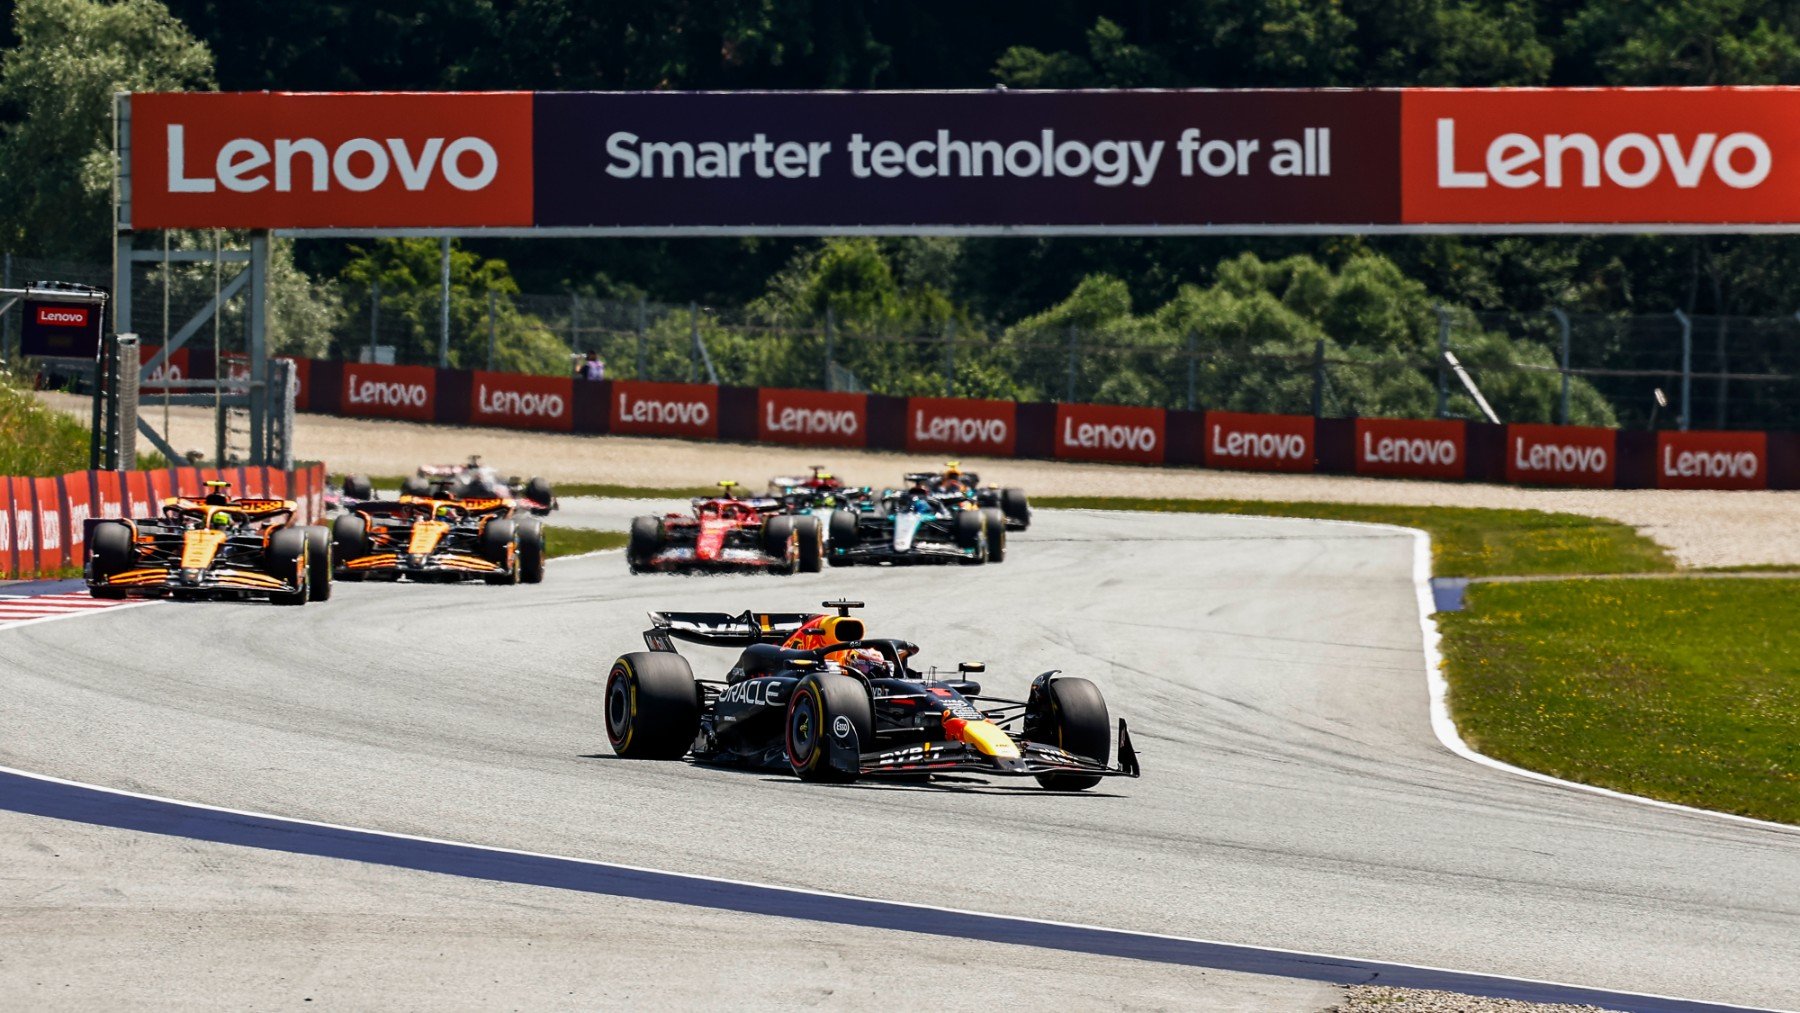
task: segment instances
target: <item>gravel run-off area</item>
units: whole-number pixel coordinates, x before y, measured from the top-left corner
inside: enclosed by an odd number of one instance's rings
[[[1793,492],[1735,492],[1521,488],[1486,484],[1390,480],[1331,475],[1282,475],[1187,468],[965,457],[961,463],[992,483],[1021,486],[1034,496],[1077,495],[1341,502],[1535,509],[1610,518],[1629,524],[1663,545],[1685,566],[1800,565],[1800,495]],[[896,484],[904,472],[941,465],[940,457],[890,452],[563,434],[304,415],[298,416],[295,444],[300,458],[324,461],[334,473],[407,474],[420,464],[449,462],[475,453],[504,471],[565,482],[593,482],[645,487],[685,487],[731,479],[754,491],[775,473],[792,473],[819,462],[854,484]],[[170,409],[172,443],[179,451],[213,446],[212,415],[206,408]],[[45,395],[50,402],[85,419],[90,405],[85,397]],[[161,429],[164,410],[147,397],[141,413]]]

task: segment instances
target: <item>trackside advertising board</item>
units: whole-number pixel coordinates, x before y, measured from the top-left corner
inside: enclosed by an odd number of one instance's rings
[[[762,388],[758,391],[757,433],[759,441],[805,445],[855,447],[867,447],[868,429],[867,395],[861,394],[784,389]]]
[[[619,434],[715,439],[719,432],[719,387],[709,385],[632,381],[616,381],[611,384],[611,432]]]
[[[569,432],[574,427],[573,382],[570,378],[474,371],[472,375],[472,399],[469,421],[479,424]]]
[[[1467,459],[1466,427],[1463,422],[1455,420],[1405,420],[1358,418],[1355,422],[1355,446],[1354,469],[1359,474],[1438,479],[1461,479],[1466,475]]]
[[[1315,463],[1315,419],[1310,416],[1269,415],[1231,412],[1207,411],[1204,424],[1204,459],[1207,467],[1296,472],[1311,472]]]
[[[345,365],[342,372],[340,406],[345,415],[431,421],[436,417],[437,372],[434,368],[419,366],[399,366],[355,363]]]
[[[936,452],[1010,456],[1014,453],[1017,439],[1017,403],[1008,401],[916,397],[907,399],[905,447],[909,452]]]
[[[1159,464],[1164,461],[1166,449],[1166,413],[1158,408],[1076,404],[1057,404],[1053,453],[1058,458],[1133,462]]]
[[[1506,428],[1505,472],[1508,481],[1516,483],[1612,487],[1616,484],[1616,430],[1589,427],[1530,424],[1509,424]]]
[[[1674,489],[1764,489],[1768,487],[1769,461],[1768,434],[1761,432],[1690,431],[1686,432],[1662,431],[1657,436],[1656,487]]]
[[[129,98],[130,227],[234,227],[350,232],[395,228],[605,234],[907,232],[1039,233],[1560,228],[1570,231],[1678,224],[1716,229],[1800,224],[1800,87],[1744,88],[905,92],[301,93],[141,94]]]

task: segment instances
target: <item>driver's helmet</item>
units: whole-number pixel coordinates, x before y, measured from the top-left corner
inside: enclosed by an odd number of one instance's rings
[[[943,492],[955,494],[961,493],[964,488],[961,482],[957,479],[953,477],[946,477],[940,488]]]
[[[877,650],[866,648],[846,652],[840,663],[846,669],[851,670],[869,679],[892,677],[892,664]]]
[[[928,513],[933,512],[933,506],[929,497],[921,493],[914,496],[911,500],[910,506],[913,512],[920,513]]]
[[[231,527],[232,519],[230,512],[223,510],[210,511],[206,522],[209,528],[222,530]]]
[[[451,505],[444,503],[440,503],[435,506],[433,513],[434,520],[449,521],[453,516],[453,511]]]

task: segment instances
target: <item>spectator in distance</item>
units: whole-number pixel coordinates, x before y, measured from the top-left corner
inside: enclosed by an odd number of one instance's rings
[[[605,379],[605,365],[596,352],[588,351],[584,362],[579,365],[576,374],[576,379],[591,381],[599,381]]]

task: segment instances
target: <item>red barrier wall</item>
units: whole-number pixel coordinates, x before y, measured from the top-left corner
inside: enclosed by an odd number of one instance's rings
[[[1315,469],[1315,419],[1310,416],[1267,415],[1246,413],[1207,411],[1205,418],[1205,462],[1208,467],[1293,472],[1309,472]]]
[[[1509,424],[1506,428],[1505,476],[1512,483],[1571,485],[1603,488],[1616,486],[1617,442],[1615,430],[1587,427],[1528,424]]]

